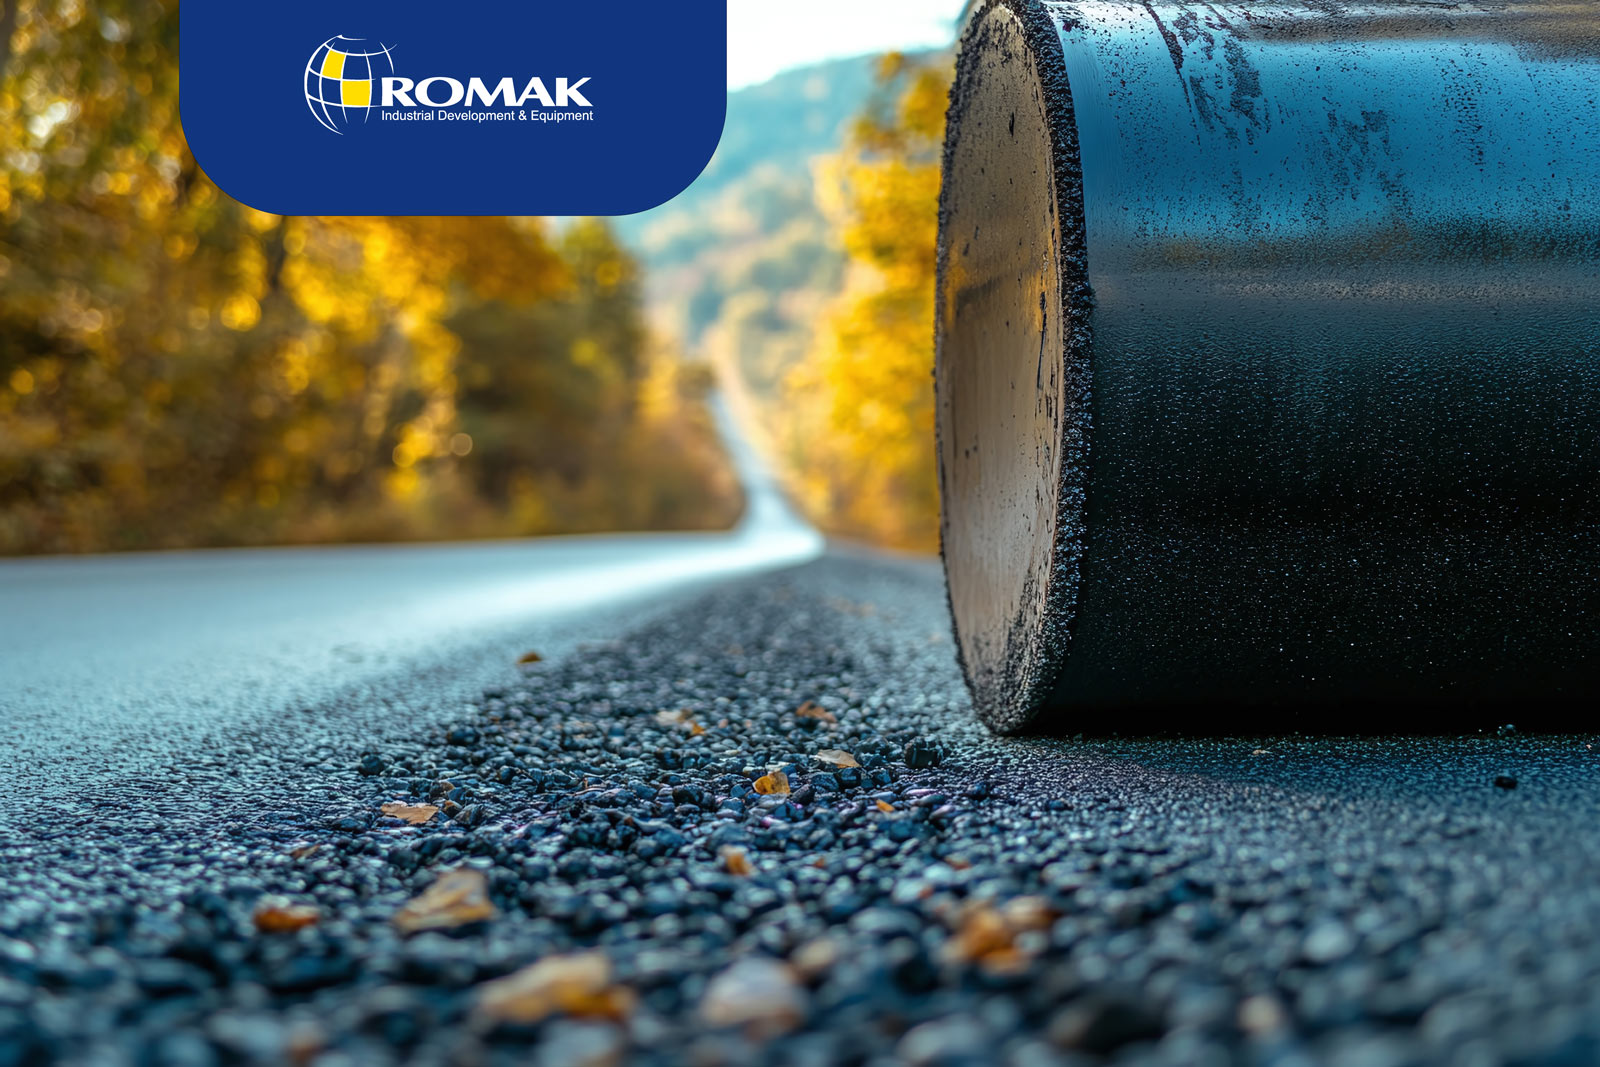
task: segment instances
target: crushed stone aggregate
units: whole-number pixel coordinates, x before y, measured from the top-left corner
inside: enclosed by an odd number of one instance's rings
[[[838,551],[813,565],[725,585],[564,657],[508,668],[505,683],[435,723],[394,722],[360,744],[305,713],[294,734],[196,753],[169,772],[31,810],[0,829],[0,1065],[481,1064],[1243,1065],[1584,1064],[1600,1062],[1600,789],[1593,735],[1538,736],[1508,728],[1465,737],[993,738],[974,721],[955,665],[936,564]],[[461,924],[395,923],[401,908],[456,869],[481,872],[487,895]],[[520,996],[486,1009],[485,984],[570,956],[590,988],[557,967],[506,986]],[[384,803],[439,807],[422,826],[381,812]],[[761,795],[754,781],[782,772],[791,791]],[[859,768],[816,758],[825,749],[851,753]]]

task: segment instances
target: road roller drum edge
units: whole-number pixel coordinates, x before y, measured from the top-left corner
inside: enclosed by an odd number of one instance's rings
[[[1261,712],[1338,725],[1359,714],[1395,723],[1455,725],[1586,706],[1600,685],[1600,14],[1586,3],[1267,5],[989,0],[969,16],[952,91],[940,210],[936,380],[944,558],[960,655],[980,715],[997,730],[1164,729]]]

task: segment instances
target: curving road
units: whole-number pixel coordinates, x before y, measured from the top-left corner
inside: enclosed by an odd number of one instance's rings
[[[365,730],[374,713],[430,717],[473,697],[528,649],[557,657],[660,606],[663,596],[737,575],[810,560],[821,553],[824,540],[789,508],[766,467],[719,402],[714,411],[748,499],[742,522],[726,533],[611,535],[477,543],[198,551],[0,561],[0,774],[37,783],[25,797],[0,798],[0,819],[14,805],[73,795],[120,778],[154,774],[247,731],[270,727],[287,711],[327,710],[319,728]]]

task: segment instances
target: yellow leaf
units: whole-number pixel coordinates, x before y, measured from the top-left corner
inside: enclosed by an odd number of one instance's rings
[[[880,799],[875,802],[878,811],[887,813],[894,811],[893,805],[886,801]]]
[[[954,934],[945,944],[944,955],[951,962],[976,964],[993,973],[1014,972],[1027,964],[1031,954],[1018,941],[1019,935],[1047,930],[1057,915],[1043,899],[1035,897],[1017,897],[997,908],[991,900],[970,903],[959,915]]]
[[[385,815],[398,818],[412,825],[421,825],[426,823],[441,810],[436,806],[428,804],[413,805],[400,802],[390,802],[382,805],[381,810]]]
[[[632,991],[615,983],[609,958],[600,951],[545,958],[505,977],[484,984],[479,990],[476,1011],[479,1017],[494,1022],[532,1024],[557,1014],[575,1018],[620,1021],[632,1013],[636,1001]]]
[[[767,795],[788,795],[791,791],[789,781],[785,773],[777,771],[754,780],[753,787],[758,794]]]
[[[815,719],[823,723],[832,724],[837,722],[836,716],[813,701],[807,700],[795,711],[795,715],[800,718]]]
[[[661,711],[656,714],[657,722],[664,726],[682,726],[687,728],[692,736],[698,736],[706,730],[692,718],[692,713],[685,709],[679,709],[674,711]]]
[[[257,931],[269,934],[291,933],[315,924],[320,920],[319,908],[307,905],[294,905],[284,898],[274,896],[265,898],[259,903],[254,912],[253,921]]]
[[[499,913],[488,897],[488,881],[483,872],[468,868],[458,868],[444,873],[426,890],[401,908],[392,920],[401,933],[410,934],[426,930],[448,929],[492,919]]]
[[[744,849],[732,846],[723,847],[720,854],[724,869],[730,874],[743,877],[753,874],[755,870]]]

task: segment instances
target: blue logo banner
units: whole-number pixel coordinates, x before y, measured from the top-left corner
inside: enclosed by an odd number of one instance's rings
[[[622,0],[604,4],[539,3],[534,0],[477,0],[451,5],[415,0],[284,0],[269,7],[235,0],[185,0],[181,10],[181,107],[185,133],[198,162],[220,188],[250,206],[278,214],[371,215],[621,215],[656,207],[685,189],[708,163],[722,133],[726,104],[727,18],[725,0],[682,0],[671,5]]]

